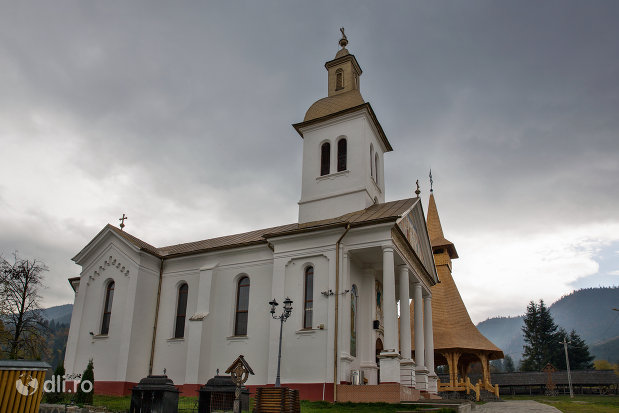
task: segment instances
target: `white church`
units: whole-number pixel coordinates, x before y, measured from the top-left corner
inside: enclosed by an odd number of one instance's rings
[[[82,269],[80,276],[69,280],[76,294],[65,358],[67,374],[82,373],[91,357],[94,361],[97,394],[129,394],[132,387],[149,374],[167,374],[185,395],[195,395],[198,388],[242,354],[255,371],[247,383],[250,389],[276,382],[280,322],[271,318],[269,301],[276,299],[280,304],[288,297],[294,302],[291,316],[283,325],[281,384],[299,390],[302,400],[354,400],[355,389],[378,389],[387,384],[414,391],[436,392],[430,287],[438,282],[420,197],[385,202],[384,161],[392,148],[370,104],[360,94],[361,69],[355,57],[346,50],[347,41],[344,35],[335,58],[325,63],[329,95],[310,106],[302,122],[293,125],[303,141],[302,183],[298,222],[245,233],[157,248],[112,225],[105,226],[73,259]],[[413,299],[415,320],[410,320],[408,300]],[[414,332],[416,355],[411,352],[411,328]],[[361,386],[352,386],[353,377],[362,377]],[[406,308],[398,318],[398,301]]]

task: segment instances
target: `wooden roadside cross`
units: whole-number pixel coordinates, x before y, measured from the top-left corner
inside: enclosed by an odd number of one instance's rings
[[[556,386],[554,384],[552,380],[552,374],[558,370],[550,363],[546,363],[548,364],[541,370],[547,374],[546,391],[548,395],[554,395]]]
[[[241,387],[248,379],[250,374],[254,375],[253,369],[249,365],[245,360],[243,355],[240,355],[228,368],[225,372],[231,375],[232,381],[236,384],[234,405],[233,410],[234,413],[241,413],[240,399],[241,391]]]

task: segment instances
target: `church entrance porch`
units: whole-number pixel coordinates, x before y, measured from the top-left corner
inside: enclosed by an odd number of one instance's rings
[[[429,304],[430,290],[420,268],[413,263],[399,243],[393,242],[357,248],[350,234],[347,247],[343,252],[342,289],[358,291],[359,306],[344,306],[341,316],[342,322],[340,332],[344,337],[340,340],[342,353],[340,357],[342,369],[338,375],[342,390],[346,395],[335,394],[338,401],[377,401],[394,402],[418,400],[422,391],[429,391],[428,379],[433,370],[433,357],[423,357],[413,358],[411,346],[413,326],[420,346],[432,351],[433,341],[431,311],[424,318],[420,311],[421,318],[414,323],[408,311],[398,312],[398,304],[406,309],[412,298],[420,307]],[[355,330],[349,328],[357,324],[358,337],[350,341],[356,344],[356,355],[349,353],[348,333],[354,334]],[[345,386],[353,381],[352,375],[361,370],[365,386]],[[391,392],[388,396],[380,395],[386,391]],[[387,388],[382,385],[396,385]]]

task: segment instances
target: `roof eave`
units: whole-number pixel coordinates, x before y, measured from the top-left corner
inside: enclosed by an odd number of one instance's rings
[[[450,242],[446,243],[444,243],[433,245],[432,246],[433,250],[436,248],[446,248],[450,258],[455,259],[459,258],[457,251],[454,244]]]
[[[72,261],[79,265],[79,262],[95,247],[105,234],[109,233],[114,235],[132,249],[136,251],[141,251],[157,257],[162,258],[160,255],[155,252],[138,245],[126,238],[117,233],[114,228],[111,224],[106,224],[102,230],[79,252],[72,258]]]
[[[326,62],[324,66],[327,70],[331,67],[335,66],[340,64],[346,60],[352,60],[353,65],[360,76],[363,72],[355,56],[354,55],[349,53],[345,55]]]
[[[242,243],[225,245],[213,247],[205,248],[183,252],[167,254],[162,255],[162,259],[168,259],[175,258],[212,252],[233,249],[263,244],[267,246],[268,241],[264,240],[251,241]]]
[[[74,292],[76,292],[77,291],[74,284],[80,281],[80,277],[70,277],[72,278],[68,278],[68,282],[69,282]]]
[[[376,128],[380,138],[385,147],[387,152],[393,151],[393,148],[387,138],[385,133],[372,108],[369,102],[365,102],[365,103],[330,114],[303,122],[297,123],[292,125],[299,135],[303,138],[302,128],[316,124],[339,116],[358,111],[366,108],[370,117]]]
[[[265,239],[283,236],[293,235],[335,228],[340,227],[345,227],[349,224],[351,228],[356,227],[368,226],[388,222],[395,222],[400,216],[389,216],[391,217],[386,217],[358,222],[343,221],[327,224],[308,227],[275,233],[270,233],[262,235]]]

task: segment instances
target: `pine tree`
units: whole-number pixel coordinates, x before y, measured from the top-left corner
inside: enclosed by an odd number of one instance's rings
[[[491,373],[500,373],[504,372],[504,364],[502,360],[500,359],[496,359],[498,360],[494,360],[490,361],[490,369]]]
[[[513,360],[509,355],[506,355],[504,358],[503,365],[504,371],[508,373],[514,372],[515,370],[515,368]]]
[[[549,362],[559,368],[556,364],[560,364],[560,333],[549,311],[541,299],[538,306],[535,302],[531,301],[527,307],[527,312],[524,317],[524,325],[522,329],[525,343],[521,365],[521,370],[526,371],[539,371]]]
[[[93,404],[94,382],[94,370],[93,361],[94,360],[90,359],[86,369],[82,375],[81,382],[77,390],[75,399],[76,403],[81,404]],[[83,392],[81,383],[86,381],[89,381],[93,385],[93,389],[89,392]]]
[[[57,385],[57,377],[61,378],[60,382],[60,386],[56,387],[54,392],[48,393],[45,395],[46,399],[46,402],[53,403],[59,403],[63,401],[64,397],[62,390],[64,381],[65,370],[63,365],[61,362],[56,368],[52,377]]]
[[[583,339],[573,330],[569,333],[568,341],[570,342],[568,345],[568,351],[570,363],[570,367],[575,370],[584,369],[592,369],[594,356],[589,353],[589,348]]]

